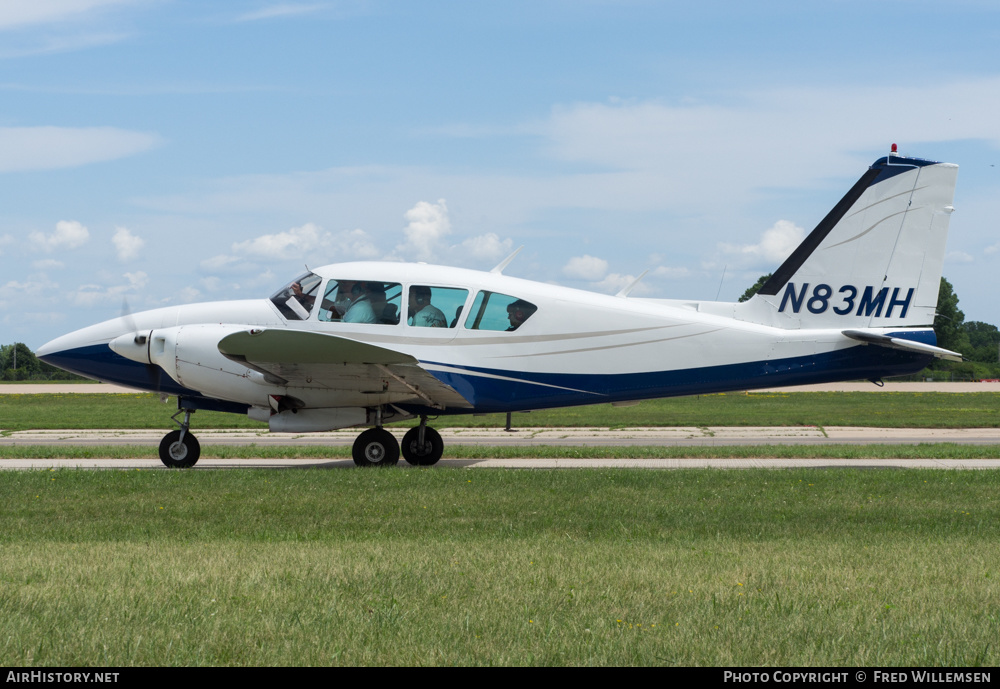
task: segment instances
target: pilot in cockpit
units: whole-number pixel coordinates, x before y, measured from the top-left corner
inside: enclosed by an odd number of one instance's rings
[[[303,292],[301,284],[298,282],[292,282],[290,287],[294,296],[307,310],[311,310],[315,302],[315,294],[307,294]]]

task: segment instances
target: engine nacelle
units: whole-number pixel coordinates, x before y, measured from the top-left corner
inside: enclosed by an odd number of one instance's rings
[[[157,365],[178,384],[191,389],[206,392],[225,399],[239,399],[238,391],[247,384],[249,372],[246,367],[228,359],[219,352],[218,343],[222,338],[245,327],[240,325],[204,324],[194,324],[129,333],[109,341],[109,347],[119,355],[140,363]],[[258,375],[261,380],[257,383],[263,383],[264,376]]]

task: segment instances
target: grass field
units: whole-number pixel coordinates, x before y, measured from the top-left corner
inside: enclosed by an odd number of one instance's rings
[[[903,393],[802,392],[796,393],[738,393],[652,400],[630,407],[614,407],[608,404],[514,414],[514,426],[605,426],[614,427],[661,426],[785,426],[806,425],[931,428],[983,428],[1000,426],[1000,397],[995,393]],[[107,428],[168,428],[177,404],[171,399],[167,405],[150,393],[120,394],[46,394],[0,395],[0,430]],[[265,424],[254,422],[241,415],[198,411],[193,418],[194,428],[266,428]],[[431,424],[440,427],[504,427],[504,414],[442,417]]]
[[[905,470],[677,470],[470,471],[439,467],[404,471],[249,470],[231,471],[0,471],[0,656],[8,666],[259,665],[644,665],[806,666],[995,665],[1000,661],[1000,473]],[[760,393],[661,400],[621,409],[609,405],[514,415],[517,426],[798,425],[993,427],[1000,421],[995,394]],[[0,395],[0,428],[166,428],[174,408],[149,395]],[[938,445],[562,448],[448,446],[448,457],[603,456],[997,457],[1000,447]],[[1,457],[153,456],[155,447],[2,447]],[[347,457],[348,447],[205,447],[205,457]],[[260,428],[240,416],[197,412],[195,428]],[[498,416],[442,418],[435,426],[503,426]]]
[[[0,656],[7,665],[282,665],[286,664],[495,665],[997,665],[1000,630],[1000,474],[993,472],[893,471],[487,471],[437,469],[405,471],[242,471],[238,472],[48,471],[0,472]]]

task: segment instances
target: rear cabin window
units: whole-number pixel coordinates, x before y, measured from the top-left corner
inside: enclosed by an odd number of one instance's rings
[[[534,314],[537,308],[534,304],[513,296],[486,291],[480,291],[474,301],[465,322],[465,327],[472,330],[515,331]]]
[[[372,281],[332,280],[327,283],[318,317],[320,321],[333,322],[379,324],[394,325],[399,323],[402,286],[398,283]]]
[[[454,328],[461,318],[461,314],[468,296],[468,290],[458,288],[436,287],[421,285],[414,285],[409,288],[408,297],[407,324],[411,326],[422,327]]]

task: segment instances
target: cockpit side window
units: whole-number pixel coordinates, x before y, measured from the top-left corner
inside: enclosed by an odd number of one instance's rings
[[[468,290],[459,288],[439,287],[434,287],[423,285],[413,285],[409,287],[408,298],[407,322],[410,326],[425,327],[454,328],[460,319],[461,313],[468,296]]]
[[[326,285],[318,317],[320,321],[331,322],[379,324],[394,325],[399,323],[402,288],[399,283],[373,281],[331,280]]]
[[[305,320],[309,318],[315,304],[318,291],[322,279],[313,273],[309,272],[302,275],[272,295],[270,299],[287,320]]]
[[[486,291],[481,291],[477,294],[465,323],[465,328],[475,330],[512,331],[516,330],[536,312],[538,306],[519,298],[504,294]]]

